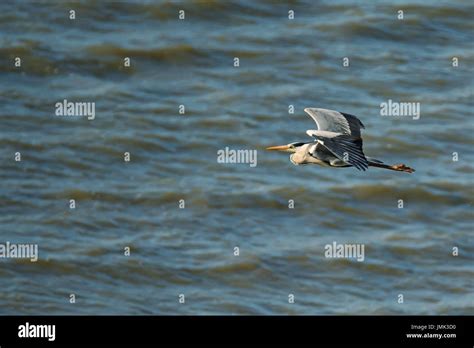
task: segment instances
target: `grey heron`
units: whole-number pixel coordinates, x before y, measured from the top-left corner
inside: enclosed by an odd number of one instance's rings
[[[411,173],[415,170],[403,164],[390,165],[378,160],[364,155],[362,147],[361,128],[366,128],[356,116],[337,111],[318,108],[305,108],[304,111],[311,116],[317,126],[318,130],[307,130],[306,133],[314,140],[307,142],[295,142],[285,145],[268,147],[265,149],[293,153],[290,157],[291,162],[296,165],[309,164],[316,164],[329,167],[354,167],[359,170],[365,171],[369,166]]]

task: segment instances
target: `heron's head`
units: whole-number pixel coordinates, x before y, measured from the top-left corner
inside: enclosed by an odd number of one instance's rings
[[[307,143],[301,142],[295,142],[285,145],[283,145],[267,147],[266,150],[274,151],[278,151],[292,153],[296,153],[300,147],[304,145]]]

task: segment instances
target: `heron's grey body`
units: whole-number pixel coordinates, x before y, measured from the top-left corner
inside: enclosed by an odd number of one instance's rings
[[[341,160],[335,156],[323,146],[320,143],[312,141],[307,143],[303,145],[294,153],[290,156],[290,160],[294,165],[316,164],[324,166],[347,167],[351,165]]]
[[[413,172],[414,170],[402,164],[398,165],[389,165],[385,164],[381,161],[365,156],[362,147],[361,128],[366,128],[356,116],[331,110],[316,108],[305,108],[304,111],[310,115],[317,125],[318,130],[307,130],[307,134],[315,140],[308,142],[298,142],[280,146],[269,147],[268,150],[277,150],[293,153],[290,157],[291,162],[296,165],[312,164],[316,164],[329,167],[355,167],[359,170],[366,170],[370,166],[400,171]]]

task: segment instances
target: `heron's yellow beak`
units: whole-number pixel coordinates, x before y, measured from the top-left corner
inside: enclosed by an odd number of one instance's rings
[[[275,146],[267,147],[266,150],[273,151],[287,151],[291,148],[290,147],[289,145],[281,145],[279,146]]]

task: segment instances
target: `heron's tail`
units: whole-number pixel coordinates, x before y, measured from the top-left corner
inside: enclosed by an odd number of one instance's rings
[[[415,172],[415,170],[403,164],[390,165],[386,164],[381,161],[375,159],[369,158],[367,158],[369,166],[387,169],[397,171],[401,171],[411,173]]]

